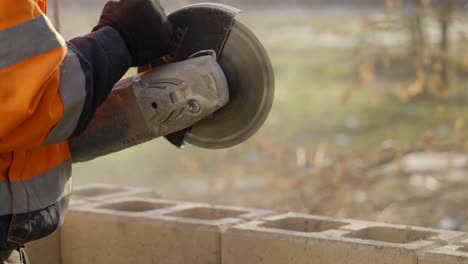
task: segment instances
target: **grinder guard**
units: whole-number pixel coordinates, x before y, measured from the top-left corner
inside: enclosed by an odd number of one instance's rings
[[[197,123],[192,127],[165,137],[177,147],[183,146],[185,141],[192,145],[210,149],[215,149],[232,147],[245,141],[258,131],[265,121],[273,104],[274,92],[274,76],[272,66],[267,53],[257,37],[245,26],[234,18],[240,11],[225,5],[203,3],[189,6],[171,14],[167,18],[181,31],[187,32],[180,47],[170,56],[165,61],[178,61],[186,59],[188,55],[201,50],[214,50],[218,55],[218,61],[227,78],[230,97],[228,104],[210,116]]]
[[[214,3],[200,3],[187,6],[172,13],[168,16],[168,20],[184,34],[182,44],[171,54],[162,59],[166,62],[160,61],[150,67],[156,67],[167,62],[172,62],[183,61],[193,54],[205,50],[213,50],[217,55],[221,54],[230,32],[231,28],[235,21],[235,17],[242,11],[233,7],[226,5]],[[187,134],[191,128],[187,128],[165,136],[165,138],[175,146],[179,148],[184,147]]]

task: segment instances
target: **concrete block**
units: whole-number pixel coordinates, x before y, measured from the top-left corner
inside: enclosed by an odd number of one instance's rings
[[[418,264],[468,264],[468,240],[458,243],[449,245],[429,251],[419,258]]]
[[[231,226],[245,221],[237,216],[251,217],[262,213],[247,209],[238,210],[218,207],[209,207],[204,205],[145,198],[126,197],[114,200],[110,202],[81,207],[70,211],[61,233],[62,249],[62,258],[65,264],[98,263],[107,263],[120,264],[135,263],[144,264],[148,263],[169,264],[189,263],[194,264],[219,264],[221,260],[221,232]]]
[[[43,239],[31,242],[27,244],[25,248],[28,258],[32,264],[62,264],[61,259],[61,250],[60,235],[58,230],[51,235]]]
[[[96,202],[105,201],[116,198],[125,196],[144,195],[142,194],[149,195],[155,192],[149,188],[133,187],[104,184],[90,184],[88,185],[78,186],[73,189],[71,197],[71,200],[82,200],[90,202]]]
[[[61,259],[61,248],[60,235],[61,229],[57,229],[54,233],[47,237],[40,240],[34,241],[26,245],[25,249],[29,259],[33,264],[62,264]],[[69,210],[74,210],[74,209],[87,204],[87,202],[83,200],[77,199],[70,199],[69,204]]]
[[[414,264],[418,262],[418,257],[421,253],[464,237],[464,233],[437,230],[422,228],[380,224],[360,221],[344,220],[308,215],[290,213],[241,224],[230,228],[222,235],[222,258],[223,264],[241,263],[246,264],[260,264],[264,263],[275,264],[284,263],[309,264],[328,264],[332,263],[367,264]]]
[[[344,219],[343,221],[347,221],[351,224],[339,228],[343,230],[351,231],[352,232],[345,236],[355,238],[366,240],[381,241],[398,244],[408,244],[417,241],[425,240],[432,241],[441,246],[446,245],[449,243],[457,242],[462,240],[468,235],[461,232],[440,230],[436,229],[401,225],[387,224],[374,222]]]

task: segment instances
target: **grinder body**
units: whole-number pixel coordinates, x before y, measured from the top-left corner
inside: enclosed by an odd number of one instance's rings
[[[213,54],[189,59],[184,61],[165,65],[158,67],[119,82],[114,88],[108,98],[98,110],[89,126],[82,135],[69,139],[73,162],[84,162],[143,143],[158,137],[164,136],[191,126],[219,109],[227,103],[229,99],[228,85],[223,72]]]

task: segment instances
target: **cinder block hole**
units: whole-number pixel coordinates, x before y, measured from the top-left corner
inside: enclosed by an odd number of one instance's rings
[[[468,253],[468,246],[463,246],[459,248],[458,247],[457,251],[464,252],[464,253]]]
[[[217,220],[227,218],[237,217],[240,215],[248,213],[250,211],[235,210],[217,209],[206,207],[200,207],[198,208],[194,208],[186,210],[181,210],[167,215],[170,216],[174,216],[184,218],[196,219],[207,220]]]
[[[123,188],[113,188],[95,187],[89,187],[91,188],[86,188],[72,192],[72,196],[79,197],[92,197],[110,194],[125,191],[125,189]]]
[[[122,202],[114,203],[104,205],[97,208],[104,209],[106,209],[118,211],[131,212],[144,212],[149,211],[166,208],[174,205],[168,204],[156,203],[145,201],[126,201]]]
[[[413,230],[409,229],[405,229],[386,227],[371,227],[365,229],[359,230],[345,236],[349,237],[370,240],[386,242],[402,244],[410,243],[416,241],[425,240],[429,239],[434,236],[438,235],[438,233],[432,232]]]
[[[266,223],[260,226],[270,228],[286,230],[292,231],[307,232],[320,232],[333,229],[336,229],[349,224],[345,222],[332,221],[312,219],[307,218],[295,217],[289,217],[291,218],[286,218],[279,220]]]

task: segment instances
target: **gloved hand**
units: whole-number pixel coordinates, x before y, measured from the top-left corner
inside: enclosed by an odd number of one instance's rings
[[[94,31],[106,26],[110,26],[119,32],[124,40],[129,50],[132,57],[132,66],[141,66],[149,63],[171,52],[176,48],[177,42],[175,39],[173,27],[167,18],[159,0],[122,0],[118,1],[108,1],[104,7],[98,25],[92,30]]]

